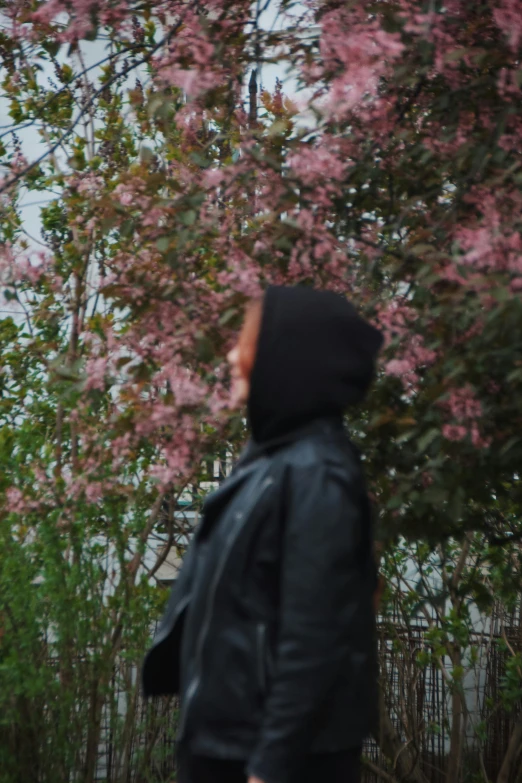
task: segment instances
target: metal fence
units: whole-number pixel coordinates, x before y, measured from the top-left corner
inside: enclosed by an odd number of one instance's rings
[[[424,624],[403,626],[395,622],[381,625],[379,642],[381,674],[386,709],[403,748],[407,749],[412,768],[416,765],[429,783],[445,783],[451,743],[452,711],[451,693],[455,685],[450,676],[452,666],[448,659],[432,657],[433,648],[427,640],[428,629]],[[499,774],[514,730],[522,715],[521,698],[508,703],[504,698],[504,688],[508,659],[522,652],[522,629],[513,617],[507,618],[500,611],[491,617],[488,627],[483,633],[473,633],[469,639],[468,650],[474,650],[474,665],[467,665],[467,675],[459,686],[465,699],[465,707],[462,714],[462,780],[495,781]],[[374,767],[393,775],[398,771],[384,756],[374,739],[366,743],[365,753],[369,762],[364,777],[366,783],[382,783],[383,778]],[[503,783],[522,783],[522,746],[521,757]],[[430,662],[419,667],[417,659],[422,652],[429,654]]]
[[[433,652],[427,640],[427,627],[421,624],[402,626],[396,622],[380,624],[379,641],[381,674],[386,710],[398,738],[429,783],[444,783],[450,742],[451,718],[451,686],[444,671],[444,661],[431,660],[419,667],[418,656]],[[501,692],[508,658],[513,652],[522,650],[520,627],[503,627],[501,634],[492,626],[487,634],[476,634],[469,642],[477,651],[476,676],[466,687],[471,707],[464,725],[464,781],[467,774],[479,773],[481,780],[497,778],[515,724],[520,715],[520,704],[509,710],[503,702]],[[125,748],[121,748],[122,738],[111,733],[112,717],[108,709],[104,712],[96,781],[102,783],[162,783],[175,780],[176,769],[175,756],[176,745],[177,705],[175,700],[159,699],[147,704],[138,699],[134,707],[132,724],[125,738]],[[374,740],[369,740],[365,748],[366,764],[364,770],[364,783],[382,783],[383,777],[379,770],[397,780],[401,779],[399,772],[385,757]],[[125,712],[127,695],[123,689],[129,677],[115,677],[113,700]],[[517,783],[515,773],[506,783]]]

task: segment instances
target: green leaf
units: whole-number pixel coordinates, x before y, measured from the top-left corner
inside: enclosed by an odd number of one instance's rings
[[[115,215],[111,215],[106,217],[102,218],[100,225],[102,233],[105,234],[109,232],[118,222],[118,217]]]
[[[230,308],[225,311],[219,320],[219,326],[225,326],[238,315],[238,311],[236,308]]]
[[[521,440],[521,436],[515,435],[508,440],[503,446],[500,450],[500,456],[503,456],[517,444]]]
[[[195,222],[197,217],[197,213],[193,210],[188,210],[188,211],[181,213],[179,217],[180,222],[184,225],[188,226],[192,226]]]
[[[121,225],[120,233],[123,238],[127,238],[131,237],[134,231],[135,227],[135,221],[129,218],[123,222],[122,227]]]
[[[50,57],[56,57],[61,47],[61,43],[56,40],[51,39],[42,43],[42,47],[52,56]]]
[[[441,487],[429,487],[424,491],[423,495],[423,499],[425,503],[429,504],[433,504],[437,506],[442,506],[442,504],[446,502],[448,495],[447,490]]]
[[[210,158],[209,158],[198,152],[190,152],[190,159],[197,165],[205,169],[212,165],[214,161]]]
[[[432,428],[417,440],[417,445],[419,453],[424,453],[427,449],[440,434],[440,430],[436,428]]]
[[[167,236],[160,236],[156,241],[156,246],[160,252],[166,252],[168,249],[170,245],[170,238]]]

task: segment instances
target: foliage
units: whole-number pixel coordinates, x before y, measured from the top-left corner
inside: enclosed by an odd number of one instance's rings
[[[388,581],[380,622],[382,691],[388,714],[395,717],[395,725],[404,744],[398,743],[384,714],[380,740],[381,748],[390,760],[399,752],[405,756],[395,770],[389,762],[383,768],[399,772],[399,778],[425,783],[438,775],[446,781],[473,780],[496,780],[500,783],[515,780],[522,748],[520,737],[522,619],[517,588],[510,587],[511,578],[520,583],[522,560],[519,545],[506,545],[501,553],[497,546],[485,546],[482,533],[468,533],[463,542],[443,541],[432,549],[422,542],[389,550],[382,561]]]
[[[362,445],[385,539],[411,541],[412,550],[391,546],[386,561],[394,591],[400,587],[392,568],[396,558],[414,556],[419,571],[442,553],[457,563],[463,552],[482,548],[484,566],[466,571],[456,614],[442,612],[425,666],[449,640],[458,652],[449,676],[459,681],[462,654],[469,648],[467,600],[486,612],[495,595],[509,605],[517,595],[522,405],[522,253],[520,189],[522,2],[514,0],[424,2],[420,0],[280,2],[283,31],[262,29],[259,4],[238,0],[117,2],[15,0],[1,7],[7,23],[0,34],[3,94],[12,123],[1,137],[0,271],[6,304],[13,314],[0,321],[2,372],[0,376],[1,541],[0,600],[2,619],[0,715],[11,732],[0,753],[7,780],[93,779],[106,710],[123,738],[120,775],[130,763],[132,710],[121,711],[110,683],[116,658],[128,661],[122,682],[128,684],[161,603],[153,578],[171,545],[184,541],[177,500],[189,486],[196,511],[211,462],[225,447],[235,455],[246,437],[241,415],[228,413],[224,355],[239,324],[244,301],[270,283],[312,283],[345,293],[385,331],[387,340],[379,376],[366,408],[350,413],[350,427]],[[290,101],[280,86],[257,97],[252,69],[286,59],[300,88]],[[28,237],[21,206],[27,194],[44,199],[38,243]],[[400,595],[405,612],[419,612],[419,595],[436,607],[440,596],[425,596],[421,585]],[[40,136],[40,159],[26,158],[26,128]],[[516,701],[518,661],[506,672],[506,700]],[[9,765],[14,747],[28,769]],[[463,753],[455,739],[457,768]]]

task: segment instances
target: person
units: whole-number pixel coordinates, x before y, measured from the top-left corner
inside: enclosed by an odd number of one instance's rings
[[[363,399],[374,375],[375,361],[383,339],[379,331],[363,319],[342,295],[298,286],[268,288],[262,300],[250,305],[237,346],[229,353],[235,402],[246,402],[252,439],[229,478],[205,500],[202,519],[188,550],[164,616],[143,667],[143,688],[146,696],[179,693],[179,783],[351,783],[358,780],[362,744],[376,719],[377,677],[374,593],[377,582],[370,511],[361,462],[342,421],[347,407]]]

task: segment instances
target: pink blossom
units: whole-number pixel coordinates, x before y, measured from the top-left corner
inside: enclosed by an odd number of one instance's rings
[[[485,438],[480,432],[478,425],[474,423],[471,428],[471,438],[473,445],[477,448],[487,448],[491,445],[492,439],[491,437]]]
[[[128,206],[132,204],[133,200],[133,195],[132,193],[127,191],[128,192],[123,192],[120,196],[120,203],[124,206]]]
[[[336,74],[341,70],[340,74],[333,77],[329,85],[328,96],[324,103],[324,108],[328,116],[339,119],[359,105],[363,99],[375,97],[380,79],[386,71],[389,64],[402,54],[404,47],[398,34],[388,33],[381,29],[378,22],[370,22],[364,8],[352,9],[340,8],[326,13],[322,19],[322,32],[320,40],[320,50],[325,70]]]
[[[223,182],[224,176],[223,170],[211,168],[213,169],[207,169],[204,174],[204,183],[205,187],[209,188],[213,188],[219,186]]]
[[[199,380],[185,368],[177,366],[166,367],[164,374],[169,379],[169,383],[176,400],[176,404],[181,407],[197,405],[201,403],[205,397],[206,390]]]
[[[85,371],[86,377],[84,383],[84,388],[86,391],[95,389],[102,390],[105,388],[105,379],[108,361],[107,357],[95,357],[90,359],[86,362]]]
[[[104,187],[105,183],[102,177],[98,176],[91,172],[89,172],[82,176],[77,185],[78,192],[87,196],[96,196]]]
[[[123,435],[114,439],[111,445],[111,450],[114,458],[120,457],[122,454],[126,454],[130,446],[131,436],[128,432]]]
[[[412,366],[410,361],[404,359],[400,360],[394,359],[385,364],[385,370],[387,374],[396,376],[400,377],[404,375],[408,375],[412,373],[414,368]]]
[[[451,390],[448,398],[444,404],[454,418],[460,421],[470,420],[482,417],[482,406],[479,400],[476,399],[474,391],[468,386]]]
[[[20,489],[16,487],[9,487],[6,491],[7,507],[8,511],[14,513],[23,513],[26,509],[26,504],[24,496]]]
[[[313,186],[318,182],[333,181],[329,183],[333,188],[335,181],[340,180],[344,177],[346,166],[346,162],[342,160],[332,151],[325,149],[324,145],[313,147],[303,145],[298,151],[288,156],[288,163],[294,173],[304,185]]]
[[[507,37],[510,47],[516,52],[522,39],[522,10],[520,0],[500,0],[498,8],[493,9],[493,17],[497,25]]]
[[[197,98],[205,92],[218,86],[219,82],[219,78],[215,73],[193,69],[184,69],[177,67],[170,67],[168,68],[162,68],[158,71],[161,79],[180,88],[189,98]]]
[[[143,188],[143,183],[137,178],[133,178],[133,179],[117,185],[113,192],[113,196],[117,198],[119,202],[122,206],[139,206],[141,203],[140,199]]]
[[[16,261],[16,279],[25,280],[33,284],[34,284],[41,280],[46,271],[46,266],[42,263],[32,263],[30,258],[23,256]]]
[[[92,10],[96,8],[101,24],[108,25],[121,26],[128,14],[128,7],[125,0],[119,0],[118,4],[113,5],[96,3],[91,0],[74,0],[74,2],[67,2],[67,0],[49,0],[41,5],[37,10],[31,14],[32,21],[46,25],[52,24],[59,16],[67,14],[69,18],[61,33],[56,37],[61,41],[74,41],[85,37],[92,31],[93,25]]]
[[[442,433],[444,437],[448,440],[453,441],[460,441],[467,437],[468,432],[467,428],[461,425],[455,425],[445,424],[442,429]]]
[[[10,279],[12,275],[12,271],[15,265],[15,252],[13,244],[9,241],[7,241],[0,246],[0,282],[5,285]]]
[[[500,190],[494,193],[477,191],[468,197],[469,203],[476,204],[481,216],[473,216],[467,225],[458,226],[454,234],[464,254],[459,259],[461,263],[479,270],[494,269],[498,271],[507,269],[519,274],[522,270],[519,266],[519,260],[522,256],[522,235],[512,227],[512,217],[519,214],[521,207],[519,194]]]
[[[164,215],[164,211],[158,207],[154,207],[145,213],[142,218],[142,226],[157,226],[160,222]]]
[[[102,483],[98,481],[91,481],[86,483],[84,491],[87,502],[92,503],[96,503],[102,499],[103,495],[103,490],[104,488]]]

